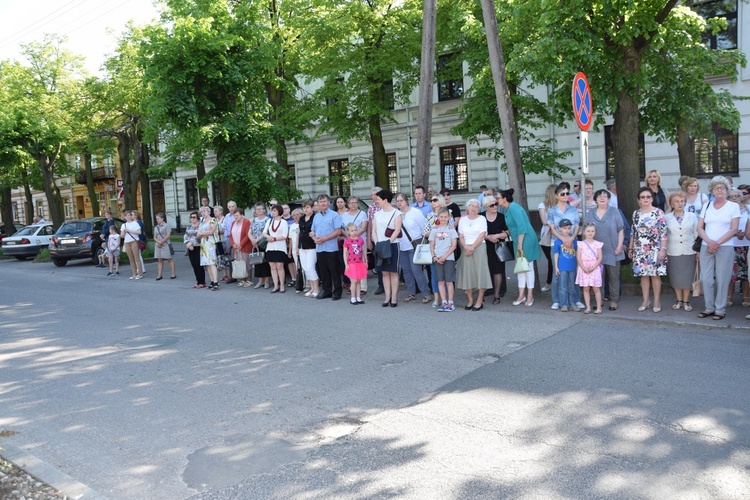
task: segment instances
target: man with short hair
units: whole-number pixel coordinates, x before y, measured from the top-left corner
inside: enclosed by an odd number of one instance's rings
[[[451,192],[448,188],[444,188],[440,190],[440,194],[443,195],[445,201],[446,207],[450,212],[452,220],[453,218],[454,227],[458,228],[458,222],[461,216],[461,211],[459,207],[456,203],[451,201]]]
[[[229,264],[225,271],[228,277],[227,283],[234,283],[238,281],[231,277],[231,263],[234,259],[234,257],[229,240],[232,225],[234,222],[234,214],[237,210],[237,205],[235,201],[229,200],[227,203],[228,214],[224,218],[222,224],[224,229],[223,233],[224,237],[223,245],[225,250],[225,257],[227,257]]]
[[[414,190],[414,196],[415,202],[411,204],[411,207],[419,209],[426,217],[432,210],[431,204],[425,200],[425,189],[421,186],[417,186]]]
[[[342,285],[338,246],[338,238],[342,233],[342,223],[340,215],[334,210],[330,210],[330,197],[326,194],[320,194],[318,198],[319,213],[313,218],[312,229],[310,236],[316,244],[317,265],[321,283],[321,293],[316,299],[331,298],[335,301],[340,300],[342,295]]]
[[[610,198],[609,205],[613,207],[618,208],[618,202],[616,184],[616,179],[612,178],[606,181],[605,185],[610,194]]]
[[[576,180],[573,184],[573,189],[569,193],[569,203],[575,200],[580,199],[581,195],[581,189],[580,180]]]

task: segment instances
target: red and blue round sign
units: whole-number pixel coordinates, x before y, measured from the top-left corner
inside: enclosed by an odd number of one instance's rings
[[[588,131],[593,122],[593,104],[590,86],[584,73],[578,72],[574,77],[572,89],[572,101],[573,109],[576,121],[579,127],[583,131]]]

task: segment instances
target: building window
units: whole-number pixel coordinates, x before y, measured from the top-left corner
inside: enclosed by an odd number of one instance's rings
[[[199,205],[199,201],[197,185],[197,181],[196,177],[191,179],[185,179],[185,187],[186,209],[189,210],[197,210]]]
[[[74,158],[74,168],[77,170],[81,170],[82,166],[81,157],[80,155],[75,155]]]
[[[468,191],[468,170],[466,150],[466,145],[460,146],[455,146],[440,148],[441,175],[442,181],[441,187],[447,188],[452,191]]]
[[[338,159],[336,160],[329,160],[329,188],[331,196],[344,196],[350,194],[350,180],[349,161],[346,159]]]
[[[105,156],[102,163],[104,167],[113,167],[115,166],[113,157],[110,153],[110,155]]]
[[[614,151],[611,139],[612,124],[605,127],[605,150],[607,179],[615,177],[615,164]],[[639,142],[639,178],[645,179],[646,162],[645,161],[645,145],[644,134],[640,131],[638,140]]]
[[[720,127],[714,124],[713,129],[714,139],[698,140],[695,141],[695,157],[697,174],[709,176],[718,175],[737,174],[739,162],[738,135],[731,131]]]
[[[719,49],[724,50],[737,48],[737,0],[707,0],[709,1],[693,2],[693,9],[705,19],[709,19],[717,17],[726,19],[728,27],[724,30],[715,34],[708,30],[703,33],[702,37],[705,44],[712,49]]]
[[[387,153],[387,167],[388,189],[394,193],[398,192],[398,177],[396,157],[396,153]]]
[[[221,194],[221,187],[219,182],[212,182],[212,192],[213,206],[223,206],[223,200]]]
[[[439,102],[451,100],[460,99],[463,94],[463,73],[462,60],[453,54],[439,56],[437,63],[438,98]]]
[[[19,213],[18,206],[17,202],[13,202],[12,205],[12,212],[13,220],[16,221],[20,220],[19,217]]]
[[[289,164],[287,165],[287,169],[289,176],[289,186],[290,186],[296,189],[297,188],[296,169],[295,164]]]
[[[395,106],[394,87],[392,78],[382,82],[382,86],[381,89],[384,102],[386,102],[389,110],[394,110]]]
[[[70,199],[68,198],[63,198],[64,215],[66,219],[70,218]]]

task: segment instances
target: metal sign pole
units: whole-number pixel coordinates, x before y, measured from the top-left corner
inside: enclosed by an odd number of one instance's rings
[[[581,198],[582,208],[581,227],[585,226],[586,212],[586,204],[585,183],[586,177],[589,173],[588,146],[589,146],[588,133],[587,131],[580,131],[580,149],[581,171]]]

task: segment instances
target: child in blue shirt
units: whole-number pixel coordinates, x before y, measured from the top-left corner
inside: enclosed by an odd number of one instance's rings
[[[554,244],[554,263],[555,273],[558,277],[557,283],[558,287],[558,295],[561,312],[566,312],[570,309],[576,312],[580,310],[576,305],[576,285],[577,261],[576,257],[577,247],[577,240],[573,239],[571,246],[565,246],[561,240],[557,239]],[[558,226],[563,236],[569,236],[572,228],[572,222],[568,219],[562,219]]]

